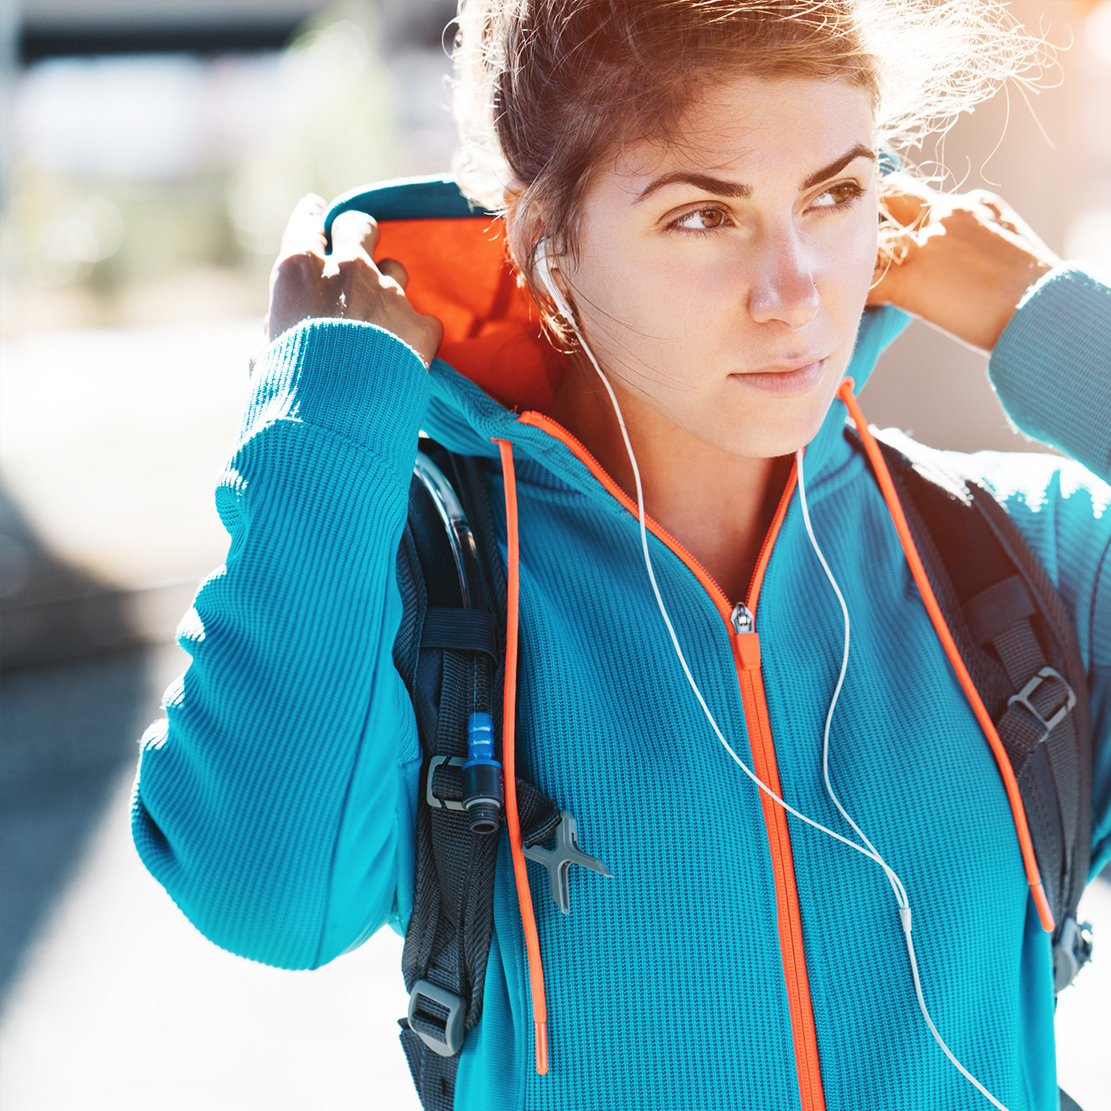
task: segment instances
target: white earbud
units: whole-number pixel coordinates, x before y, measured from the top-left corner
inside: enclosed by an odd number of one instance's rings
[[[536,243],[533,260],[535,273],[560,314],[578,335],[578,331],[573,313],[566,298],[552,274],[550,261],[547,250],[547,237],[543,237]]]

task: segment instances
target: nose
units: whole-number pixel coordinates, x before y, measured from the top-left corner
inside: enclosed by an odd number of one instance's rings
[[[820,297],[813,271],[797,235],[785,232],[769,238],[757,261],[757,273],[749,295],[749,313],[757,323],[781,322],[793,329],[802,328],[813,319],[820,305]]]

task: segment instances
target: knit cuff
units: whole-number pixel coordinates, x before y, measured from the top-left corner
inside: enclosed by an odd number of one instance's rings
[[[1076,264],[1067,264],[1048,273],[1028,291],[995,347],[988,366],[990,378],[1009,417],[1022,432],[1061,449],[1106,480],[1111,473],[1111,288]]]
[[[333,432],[406,469],[411,466],[418,431],[428,407],[430,391],[426,369],[415,351],[392,333],[371,323],[313,318],[303,322],[284,333],[269,346],[254,373],[253,386],[240,437],[242,443],[263,426],[282,419],[294,419]]]

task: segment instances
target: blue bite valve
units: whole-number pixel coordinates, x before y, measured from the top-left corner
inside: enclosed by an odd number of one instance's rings
[[[467,743],[468,757],[462,768],[462,802],[470,820],[470,831],[478,833],[491,833],[497,831],[504,798],[502,764],[495,758],[493,717],[488,713],[476,712],[468,716]]]

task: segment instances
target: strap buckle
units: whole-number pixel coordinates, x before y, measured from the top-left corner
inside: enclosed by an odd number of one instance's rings
[[[442,765],[456,766],[462,768],[466,761],[466,757],[456,756],[436,755],[431,758],[429,763],[426,782],[425,801],[432,809],[446,809],[460,811],[465,811],[464,802],[440,798],[433,791],[434,776],[436,769]]]
[[[1072,983],[1079,970],[1091,959],[1092,949],[1092,935],[1090,923],[1079,923],[1075,917],[1069,917],[1063,924],[1059,939],[1053,948],[1054,976],[1054,989],[1056,994]]]
[[[415,984],[410,995],[407,1019],[409,1029],[415,1033],[427,1047],[439,1056],[454,1057],[462,1048],[465,1036],[464,1026],[466,1003],[461,997],[422,978]],[[421,1004],[421,999],[436,1005],[433,1009]],[[442,1017],[440,1011],[446,1011],[446,1016]]]
[[[1042,727],[1043,733],[1038,742],[1043,742],[1055,728],[1076,705],[1077,697],[1072,687],[1059,672],[1048,666],[1043,668],[1025,684],[1022,690],[1008,699],[1008,706],[1018,704],[1025,708]],[[1042,715],[1030,700],[1032,695],[1046,679],[1055,679],[1063,685],[1067,694],[1066,703],[1060,707],[1048,721]]]

